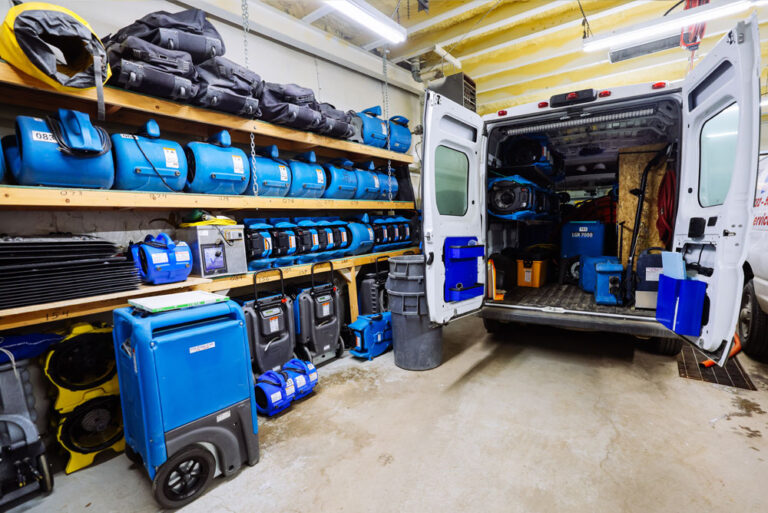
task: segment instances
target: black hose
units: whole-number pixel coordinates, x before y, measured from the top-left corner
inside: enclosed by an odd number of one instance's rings
[[[94,126],[101,139],[102,146],[101,150],[83,150],[73,148],[67,144],[61,130],[60,120],[51,116],[47,116],[47,123],[62,152],[68,155],[76,157],[96,157],[101,156],[111,151],[112,145],[111,139],[107,133],[103,128]]]

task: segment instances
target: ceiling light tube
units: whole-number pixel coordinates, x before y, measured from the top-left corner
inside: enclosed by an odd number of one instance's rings
[[[407,33],[406,28],[396,23],[374,8],[362,0],[326,0],[326,4],[333,8],[350,20],[368,29],[394,44],[401,43],[405,41]]]
[[[603,50],[613,47],[629,46],[640,41],[651,41],[660,36],[671,34],[685,27],[736,14],[761,3],[748,0],[736,0],[708,4],[640,24],[624,30],[612,32],[602,36],[594,36],[585,40],[583,44],[583,51],[590,52]]]

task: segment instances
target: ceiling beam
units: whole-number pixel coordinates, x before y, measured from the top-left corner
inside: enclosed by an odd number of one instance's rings
[[[302,18],[302,21],[310,24],[316,21],[333,12],[333,8],[327,4],[323,4],[323,5],[310,13],[306,15]]]

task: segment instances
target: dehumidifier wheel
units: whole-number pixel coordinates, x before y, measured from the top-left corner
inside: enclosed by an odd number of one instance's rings
[[[335,356],[340,359],[343,355],[345,350],[345,346],[344,341],[342,337],[339,337],[337,350],[336,351]]]
[[[38,469],[42,477],[40,481],[40,489],[44,494],[48,494],[52,492],[53,488],[53,476],[45,454],[42,454],[37,457]]]
[[[173,509],[181,507],[193,501],[207,489],[213,479],[216,468],[214,456],[206,449],[198,445],[190,445],[177,452],[160,467],[153,481],[153,493],[156,500],[163,508]]]

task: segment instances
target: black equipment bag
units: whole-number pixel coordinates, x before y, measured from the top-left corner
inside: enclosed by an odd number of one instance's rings
[[[113,35],[107,36],[104,41],[113,42],[121,42],[129,36],[135,36],[167,49],[184,51],[190,54],[195,63],[200,63],[212,57],[224,55],[225,51],[225,45],[220,35],[213,25],[206,19],[204,11],[197,9],[191,9],[175,13],[170,13],[162,11],[151,13],[123,28]]]
[[[337,138],[348,139],[353,135],[354,129],[351,123],[351,114],[337,109],[332,105],[328,103],[320,103],[317,110],[323,115],[323,120],[318,130],[322,134]]]
[[[260,116],[259,102],[264,86],[260,76],[256,73],[224,57],[214,57],[205,61],[197,66],[200,88],[195,101],[199,105],[252,118]]]
[[[126,89],[176,100],[188,100],[194,97],[198,90],[196,83],[197,73],[189,53],[181,51],[167,49],[133,36],[128,36],[120,43],[112,42],[108,45],[107,54],[113,73],[110,83]]]
[[[299,129],[317,131],[323,122],[323,115],[314,108],[317,104],[313,93],[311,89],[301,87],[295,84],[287,84],[265,83],[261,101],[262,119],[271,122]]]

